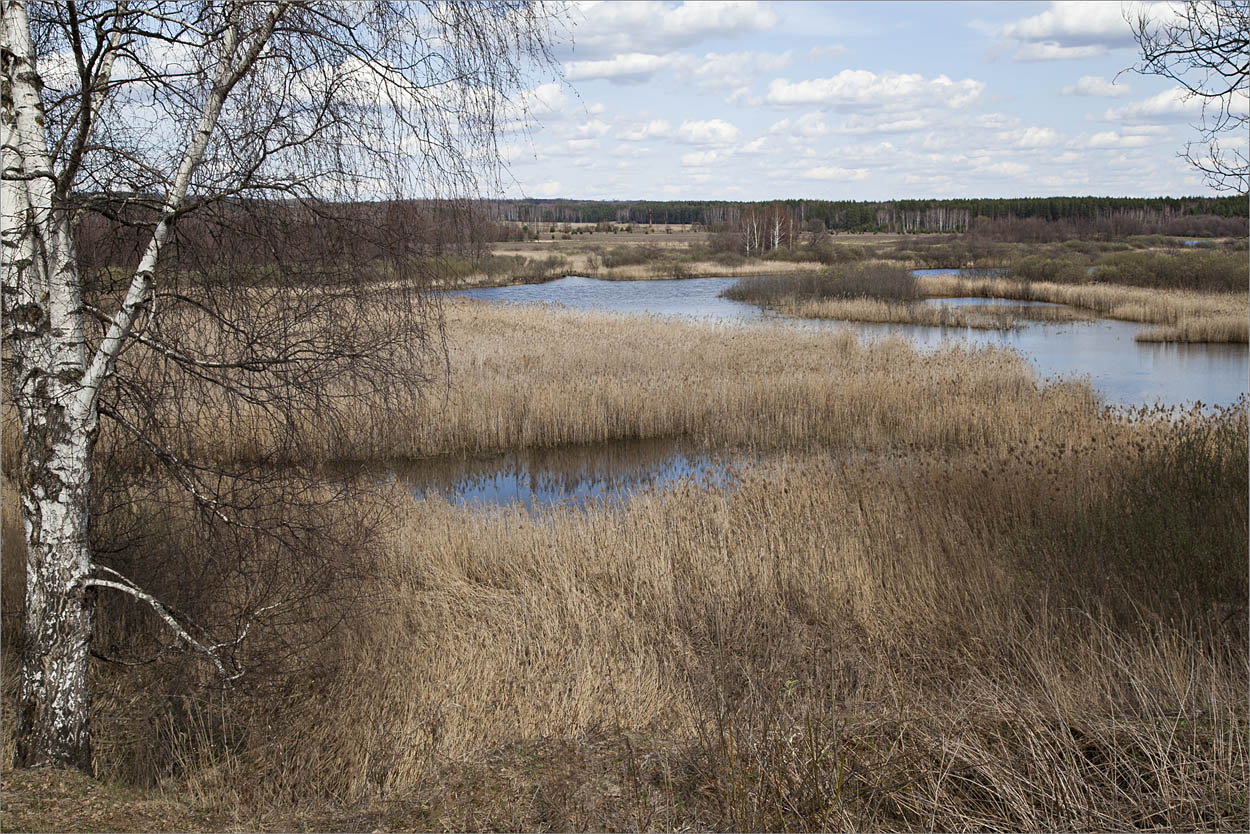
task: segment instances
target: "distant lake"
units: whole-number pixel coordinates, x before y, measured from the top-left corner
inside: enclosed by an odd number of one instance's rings
[[[749,304],[719,297],[737,278],[700,278],[673,280],[611,281],[578,277],[570,277],[546,283],[457,291],[453,295],[504,303],[538,303],[627,314],[650,314],[731,325],[773,323],[783,326],[811,328],[847,328],[869,339],[900,335],[926,351],[945,341],[962,341],[970,345],[998,345],[1013,348],[1029,359],[1041,377],[1086,376],[1109,404],[1125,405],[1231,404],[1250,389],[1250,352],[1245,345],[1135,342],[1135,335],[1142,324],[1102,319],[1085,322],[1030,322],[1010,331],[798,319],[780,316]],[[946,305],[998,303],[992,299],[931,299],[923,303]],[[918,274],[952,273],[956,270],[921,270]]]

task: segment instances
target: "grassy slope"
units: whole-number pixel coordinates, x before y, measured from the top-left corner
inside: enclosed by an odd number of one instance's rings
[[[1130,420],[1101,414],[1085,385],[1037,386],[1021,359],[994,351],[946,351],[926,359],[898,341],[868,348],[843,335],[720,328],[466,304],[450,311],[454,392],[444,401],[414,405],[411,423],[361,407],[343,437],[309,439],[308,454],[362,459],[634,437],[687,436],[714,445],[766,446],[788,453],[728,490],[695,484],[638,499],[625,510],[558,511],[538,520],[510,511],[484,517],[437,502],[382,495],[389,520],[375,560],[369,607],[322,648],[307,677],[295,676],[278,695],[201,703],[190,733],[145,747],[130,741],[135,729],[163,725],[180,676],[177,663],[118,675],[96,667],[98,766],[110,781],[148,769],[165,774],[158,795],[5,773],[5,828],[32,827],[48,794],[56,801],[55,828],[762,829],[1102,828],[1239,829],[1246,825],[1246,417],[1144,414]],[[4,597],[21,582],[9,489],[6,493]],[[243,455],[264,436],[209,446],[232,430],[206,423],[202,448]],[[164,519],[171,541],[194,541],[174,515]],[[223,748],[211,727],[228,718],[234,739]]]

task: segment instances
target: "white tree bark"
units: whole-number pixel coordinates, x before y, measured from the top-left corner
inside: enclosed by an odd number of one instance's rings
[[[27,545],[26,613],[17,719],[17,762],[22,765],[63,764],[90,767],[86,673],[92,626],[93,594],[84,583],[93,568],[87,540],[87,504],[90,481],[89,458],[97,424],[94,408],[85,408],[79,395],[85,363],[81,293],[68,218],[55,208],[55,183],[44,130],[41,90],[24,2],[9,0],[4,15],[5,50],[3,128],[5,276],[3,289],[6,337],[14,357],[15,390],[25,449],[22,497]]]
[[[157,262],[205,152],[229,92],[255,61],[288,3],[276,3],[263,25],[241,42],[236,25],[227,26],[213,83],[199,119],[165,198],[162,214],[120,306],[88,364],[85,348],[83,300],[65,194],[59,196],[44,123],[41,88],[24,0],[6,0],[4,12],[3,190],[4,300],[5,336],[13,353],[16,397],[23,437],[22,499],[27,543],[25,621],[16,729],[18,766],[66,765],[91,769],[87,667],[92,632],[95,587],[107,587],[152,601],[135,588],[96,579],[88,540],[90,460],[98,425],[98,395],[151,290]],[[79,141],[86,142],[103,93],[96,89],[84,114]],[[104,73],[112,67],[111,57],[105,58]]]
[[[219,260],[196,234],[234,233],[245,216],[243,236],[292,222],[342,230],[365,222],[370,212],[340,200],[345,194],[372,200],[374,184],[388,182],[432,198],[444,188],[472,190],[480,159],[497,159],[496,135],[511,94],[532,87],[521,68],[524,57],[549,62],[547,15],[537,5],[346,3],[335,0],[221,0],[196,4],[54,4],[28,11],[28,0],[0,0],[0,196],[5,389],[16,405],[23,437],[21,488],[27,543],[25,625],[16,727],[18,765],[90,766],[87,677],[95,593],[124,593],[150,607],[180,642],[209,657],[222,678],[238,677],[231,654],[259,614],[290,601],[277,589],[230,625],[237,637],[220,642],[128,579],[94,562],[88,538],[93,453],[100,415],[125,430],[211,513],[236,529],[252,528],[247,518],[229,518],[219,499],[259,482],[220,476],[216,494],[171,447],[179,419],[147,408],[189,377],[277,419],[328,401],[326,381],[347,373],[396,385],[396,367],[379,356],[425,351],[434,313],[422,300],[420,276],[412,271],[407,218],[359,243],[371,263],[382,251],[412,280],[395,294],[398,316],[364,326],[325,327],[328,306],[348,302],[338,290],[312,296],[301,282],[305,263],[352,278],[357,292],[365,273],[331,243],[307,256],[278,251],[281,238],[265,241],[275,250],[253,256],[294,281],[257,301],[229,254]],[[136,261],[106,260],[109,280],[84,287],[75,241],[95,234],[151,228]],[[184,236],[196,266],[163,272],[181,215],[193,209],[210,220]],[[129,364],[128,348],[171,364],[158,379],[121,382],[112,378]],[[220,328],[220,341],[179,341],[180,313]],[[44,91],[37,61],[47,57],[77,70]],[[399,375],[411,391],[427,379],[417,362]],[[150,130],[131,123],[132,109],[159,114]],[[115,294],[112,282],[119,262],[134,266]],[[269,482],[277,493],[287,488],[280,476]],[[294,533],[280,544],[301,544]],[[169,298],[182,312],[166,312]]]

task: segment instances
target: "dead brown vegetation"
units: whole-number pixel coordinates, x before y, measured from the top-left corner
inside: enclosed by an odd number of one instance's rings
[[[1141,331],[1138,338],[1144,341],[1161,340],[1154,334],[1168,333],[1173,341],[1199,341],[1245,343],[1250,337],[1250,297],[1245,293],[1204,293],[1180,290],[1166,290],[1104,284],[1063,284],[1040,281],[1017,281],[1005,277],[920,276],[917,280],[922,292],[931,297],[987,297],[1050,302],[1088,310],[1109,318],[1159,325],[1161,327]]]
[[[363,460],[640,437],[682,436],[711,445],[772,448],[782,456],[744,470],[733,486],[688,483],[616,506],[482,514],[395,490],[353,505],[381,533],[355,614],[273,685],[223,694],[201,686],[176,654],[139,669],[95,668],[100,774],[108,780],[147,781],[192,809],[162,811],[172,827],[199,825],[196,808],[233,808],[254,826],[335,822],[389,829],[556,829],[903,830],[1160,828],[1238,831],[1246,821],[1246,411],[1118,414],[1102,412],[1086,384],[1038,385],[1023,360],[1002,351],[949,349],[923,357],[901,341],[865,346],[846,334],[720,327],[467,303],[449,309],[453,389],[399,417],[358,404],[338,437],[308,437],[304,455]],[[264,445],[264,435],[229,434],[206,413],[187,441],[195,454],[245,457]],[[170,514],[147,520],[193,560],[201,557]],[[6,497],[5,595],[21,576]],[[298,645],[303,622],[273,622],[266,641]]]

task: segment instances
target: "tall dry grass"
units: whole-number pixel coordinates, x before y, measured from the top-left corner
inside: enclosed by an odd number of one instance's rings
[[[1207,341],[1245,343],[1250,336],[1250,296],[1245,293],[1203,293],[1179,290],[1152,289],[1104,284],[1060,284],[1048,282],[1024,282],[1003,278],[979,278],[942,275],[917,278],[921,292],[930,297],[990,297],[1052,302],[1089,310],[1106,317],[1157,325],[1138,336],[1143,340],[1160,340],[1159,335],[1164,333],[1173,341]]]
[[[1009,330],[1030,321],[1068,322],[1090,320],[1090,314],[1071,307],[1063,306],[990,305],[944,306],[894,302],[869,298],[858,299],[792,300],[773,306],[778,312],[795,317],[879,323],[912,324],[926,326],[996,330]]]
[[[1053,433],[1075,416],[1095,413],[1098,403],[1088,387],[1078,384],[1038,385],[1026,360],[1011,352],[989,349],[952,347],[921,355],[901,339],[861,344],[850,333],[801,333],[770,326],[724,326],[464,301],[448,306],[450,389],[433,389],[423,398],[375,407],[366,395],[352,400],[330,432],[308,435],[294,454],[297,460],[363,462],[638,439],[679,438],[697,443],[770,449],[824,447],[872,449],[899,443],[952,451],[991,441]],[[206,458],[262,459],[274,452],[263,418],[246,411],[229,414],[204,390],[179,406],[192,420],[186,432],[187,455]]]
[[[318,673],[277,698],[229,703],[230,744],[209,702],[182,720],[169,789],[252,808],[325,802],[421,809],[393,826],[541,828],[960,830],[1239,829],[1246,823],[1246,416],[1244,407],[1229,414],[1101,418],[1074,424],[1067,436],[951,454],[898,447],[898,454],[872,458],[798,454],[752,469],[731,489],[694,483],[637,497],[624,508],[561,509],[536,518],[508,509],[485,515],[394,494],[387,540],[357,618],[317,654]]]
[[[306,437],[300,462],[361,461],[650,437],[681,437],[715,446],[776,450],[773,461],[745,468],[732,486],[689,481],[618,506],[481,514],[400,491],[343,501],[341,527],[368,526],[376,541],[351,559],[369,559],[349,620],[311,642],[308,618],[265,622],[255,647],[300,647],[277,680],[263,674],[225,694],[206,686],[202,666],[171,649],[137,669],[95,665],[97,761],[104,778],[156,781],[168,793],[254,816],[296,807],[369,808],[370,828],[901,830],[1157,828],[1239,830],[1247,824],[1247,406],[1216,413],[1104,413],[1086,383],[1037,384],[1025,360],[1009,352],[952,348],[923,356],[901,341],[865,345],[846,334],[731,327],[466,303],[449,308],[451,390],[395,413],[360,398],[332,434]],[[137,529],[162,569],[214,563],[216,543],[193,536],[194,507],[136,493],[130,510],[108,516],[119,539]],[[231,423],[207,400],[185,434],[186,454],[237,459],[265,452],[263,423],[237,411]],[[114,608],[100,639],[160,641],[160,623]],[[6,494],[4,590],[22,575]],[[223,593],[248,594],[246,576],[230,576]]]

